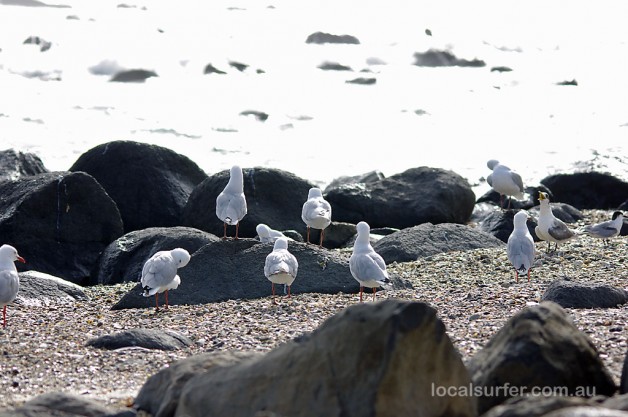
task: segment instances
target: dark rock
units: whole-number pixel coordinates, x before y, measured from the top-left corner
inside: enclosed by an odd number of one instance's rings
[[[133,69],[129,70],[123,70],[115,74],[110,80],[112,82],[145,82],[145,80],[151,77],[157,77],[158,75],[153,71],[141,69]]]
[[[529,392],[551,386],[566,392],[561,394],[566,396],[590,393],[609,396],[614,394],[616,387],[612,377],[601,360],[595,346],[587,336],[576,327],[563,309],[556,303],[544,301],[538,305],[525,308],[510,319],[467,364],[475,387],[485,394],[478,397],[478,406],[480,414],[512,397],[511,391],[505,390],[504,386],[517,387],[518,392],[524,391]]]
[[[498,238],[506,244],[513,230],[514,226],[513,219],[518,210],[510,210],[506,211],[498,210],[494,210],[479,222],[479,229]],[[532,218],[528,218],[527,223],[527,227],[531,235],[536,241],[540,241],[536,235],[534,230],[538,223]]]
[[[440,253],[475,249],[480,248],[491,248],[504,246],[503,242],[489,234],[468,226],[450,223],[434,225],[430,223],[426,223],[414,227],[403,229],[382,238],[372,246],[384,259],[387,264],[394,262],[408,262]]]
[[[561,408],[594,404],[593,400],[581,397],[557,395],[545,396],[528,393],[522,393],[522,396],[510,398],[503,403],[490,409],[487,413],[483,414],[482,417],[541,417],[550,412]]]
[[[18,152],[12,149],[7,149],[9,150],[0,151],[0,181],[7,180],[15,180],[24,176],[30,176],[48,172],[40,158],[34,154]]]
[[[359,40],[355,37],[350,35],[335,35],[327,33],[319,32],[315,32],[307,37],[306,43],[321,44],[329,43],[336,44],[360,44]]]
[[[240,112],[240,115],[245,116],[253,116],[259,121],[263,122],[267,120],[269,116],[268,114],[260,111],[252,110],[247,110]]]
[[[356,224],[360,221],[366,221],[372,228],[389,227],[401,229],[428,222],[435,223],[467,223],[474,208],[475,196],[467,181],[459,175],[453,172],[437,168],[420,167],[410,169],[377,182],[346,184],[328,190],[325,197],[332,206],[332,220]]]
[[[425,67],[447,67],[451,66],[470,67],[483,67],[486,65],[484,61],[476,59],[471,60],[461,59],[457,58],[454,54],[448,51],[443,51],[431,49],[423,53],[416,52],[414,55],[415,60],[414,65]]]
[[[542,300],[552,301],[565,308],[573,308],[577,309],[590,308],[615,308],[628,302],[628,293],[626,290],[603,284],[585,283],[580,283],[562,279],[556,279],[550,283],[542,296]]]
[[[197,185],[207,178],[206,174],[190,159],[169,149],[154,145],[130,141],[112,141],[95,147],[82,154],[72,166],[69,171],[83,171],[93,176],[104,188],[118,206],[123,220],[125,233],[152,227],[180,226],[183,209],[189,196]]]
[[[368,78],[360,77],[351,80],[347,80],[346,83],[352,84],[365,85],[372,85],[376,84],[376,78]]]
[[[271,297],[271,284],[264,275],[263,270],[266,256],[273,250],[273,244],[269,243],[263,244],[253,239],[238,239],[208,243],[193,254],[189,263],[186,267],[179,270],[181,285],[170,293],[169,301],[170,305],[192,305],[223,301],[231,299],[247,299]],[[348,261],[350,255],[321,249],[316,245],[290,241],[288,249],[297,259],[299,263],[298,275],[292,286],[292,294],[313,292],[329,294],[344,293],[358,293],[359,285],[349,272]],[[141,295],[141,288],[139,284],[115,304],[111,309],[143,308],[152,307],[155,303]],[[391,277],[394,288],[406,288],[408,283],[395,277]]]
[[[628,394],[628,352],[627,352],[622,369],[619,391],[620,394]]]
[[[19,263],[18,270],[35,270],[62,278],[75,283],[82,284],[86,282],[101,253],[108,244],[123,234],[122,220],[116,205],[103,188],[93,177],[83,172],[52,172],[21,178],[15,181],[0,182],[0,212],[4,214],[0,218],[0,234],[5,242],[16,247],[28,263]]]
[[[574,79],[570,80],[566,80],[562,81],[556,83],[556,85],[565,86],[577,86],[578,84],[578,82]]]
[[[187,337],[179,333],[169,330],[163,330],[138,328],[139,329],[132,329],[120,332],[110,335],[106,335],[88,340],[86,345],[96,348],[111,350],[129,347],[140,347],[148,349],[172,351],[177,350],[192,345],[192,341]]]
[[[211,64],[207,64],[205,68],[204,69],[204,74],[209,74],[213,73],[220,74],[225,74],[227,73],[223,71],[218,69]]]
[[[575,223],[580,220],[584,220],[584,216],[582,212],[574,207],[568,204],[564,203],[550,203],[553,215],[557,218],[561,220],[566,223]],[[533,216],[537,218],[539,217],[539,210],[540,206],[535,206],[528,211]],[[537,238],[533,232],[533,237]]]
[[[543,191],[549,195],[551,201],[555,201],[552,192],[546,187],[542,185],[532,186],[525,187],[524,195],[528,198],[525,200],[517,200],[513,198],[510,201],[510,209],[515,210],[523,209],[528,210],[540,204],[538,199],[539,191]],[[475,201],[478,203],[488,202],[500,208],[506,209],[508,205],[508,199],[504,197],[502,202],[500,194],[491,189]]]
[[[352,68],[338,63],[332,62],[324,62],[317,67],[322,70],[345,71],[352,71]]]
[[[491,72],[510,72],[513,70],[509,67],[505,66],[495,66],[490,69]]]
[[[249,66],[250,65],[242,63],[235,61],[229,61],[229,65],[234,68],[241,72],[245,71]]]
[[[613,210],[618,207],[625,201],[628,194],[628,184],[620,179],[608,174],[596,172],[585,172],[587,173],[564,174],[558,174],[549,176],[540,181],[541,183],[553,191],[554,198],[550,201],[567,203],[579,209],[592,209]]]
[[[36,45],[40,47],[40,52],[44,52],[50,49],[52,45],[51,42],[47,41],[42,38],[38,36],[30,36],[25,40],[24,40],[23,44],[31,44]]]
[[[83,291],[82,287],[70,282],[54,276],[35,271],[27,271],[19,273],[20,281],[20,286],[17,298],[17,302],[22,305],[31,306],[46,306],[52,304],[72,304],[78,301],[89,301],[89,297]]]
[[[185,249],[191,254],[206,244],[220,240],[217,236],[197,229],[179,226],[166,228],[149,228],[128,233],[108,245],[101,255],[97,266],[91,274],[90,285],[102,284],[107,285],[125,282],[140,282],[143,265],[152,255],[161,250],[169,250],[179,247]]]
[[[329,184],[324,190],[323,193],[326,194],[329,190],[345,185],[364,183],[375,183],[385,178],[384,174],[379,171],[374,170],[360,175],[352,176],[343,176],[333,179]]]
[[[546,414],[542,417],[628,417],[628,413],[624,412],[625,411],[613,410],[599,407],[589,406],[576,406],[570,407],[562,408]]]
[[[619,395],[615,395],[611,397],[604,400],[600,405],[606,408],[619,410],[628,411],[628,396],[626,392],[622,392],[622,389],[620,385]],[[622,379],[623,381],[623,376]]]
[[[215,367],[227,367],[246,360],[251,360],[261,357],[261,353],[256,352],[222,351],[216,351],[199,354],[177,361],[147,379],[134,401],[135,407],[139,410],[146,411],[156,417],[173,417],[183,388],[188,381],[193,377],[204,373]]]
[[[305,236],[306,226],[301,217],[302,207],[307,199],[309,189],[314,186],[309,182],[298,177],[291,173],[281,170],[265,168],[243,168],[244,184],[244,192],[249,209],[247,215],[241,220],[239,228],[239,236],[252,238],[257,235],[256,228],[258,224],[263,223],[276,230],[295,230]],[[229,170],[224,170],[209,177],[199,184],[190,195],[183,212],[183,225],[193,227],[223,237],[223,223],[216,215],[216,198],[223,190],[229,179]]]
[[[191,417],[213,415],[250,416],[262,411],[271,415],[294,416],[432,416],[476,416],[475,398],[471,396],[434,395],[431,390],[452,386],[468,386],[471,381],[459,354],[447,336],[445,327],[434,309],[423,303],[394,300],[385,300],[378,303],[364,303],[349,307],[327,320],[314,332],[295,341],[284,343],[264,356],[238,362],[230,366],[215,366],[188,380],[181,392],[174,414]]]
[[[17,408],[7,412],[0,412],[0,416],[5,417],[101,417],[111,415],[114,411],[104,406],[99,402],[79,395],[59,392],[51,392],[36,396]]]

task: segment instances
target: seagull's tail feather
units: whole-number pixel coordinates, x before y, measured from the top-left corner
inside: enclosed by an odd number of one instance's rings
[[[143,289],[142,295],[145,297],[148,297],[153,295],[157,293],[159,289],[155,288],[150,288],[149,286],[145,286]]]
[[[390,290],[393,288],[392,281],[387,277],[378,281],[377,281],[380,285],[381,287],[385,289]]]
[[[518,268],[516,268],[516,271],[519,276],[526,275],[527,273],[527,269],[524,264],[520,264],[522,265]]]

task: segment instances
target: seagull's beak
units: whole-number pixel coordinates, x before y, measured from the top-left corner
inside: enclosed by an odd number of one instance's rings
[[[543,200],[546,199],[545,194],[544,192],[539,191],[539,200]]]
[[[25,259],[22,257],[18,255],[17,258],[17,260],[23,263],[26,263]]]

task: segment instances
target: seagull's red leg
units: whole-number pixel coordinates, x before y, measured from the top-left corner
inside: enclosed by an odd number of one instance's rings
[[[374,286],[372,290],[373,294],[373,300],[375,303],[376,297],[376,289]]]
[[[530,273],[531,267],[529,270],[528,268],[528,273],[527,274],[528,278],[528,282],[530,282]]]
[[[224,232],[223,235],[223,240],[227,238],[226,230],[227,228],[226,222],[224,222],[223,225]]]
[[[276,304],[275,297],[275,288],[274,283],[275,282],[271,283],[272,293],[272,300],[273,304]]]
[[[319,247],[322,247],[323,238],[324,234],[324,229],[321,229],[321,233],[320,238]]]
[[[158,293],[155,293],[156,306],[156,310],[160,309],[159,308],[158,301]]]
[[[236,227],[235,240],[239,240],[238,239],[239,223],[240,222],[236,223]]]
[[[291,286],[288,286],[288,298],[291,298]]]
[[[3,306],[3,327],[6,327],[6,306],[7,305]]]
[[[169,308],[168,301],[168,290],[166,290],[165,293],[165,309],[168,309]]]
[[[307,243],[310,243],[310,226],[307,226]]]
[[[360,286],[360,302],[362,302],[362,296],[363,290],[363,286]]]
[[[516,269],[515,270],[515,275],[516,281],[518,284],[518,273]]]

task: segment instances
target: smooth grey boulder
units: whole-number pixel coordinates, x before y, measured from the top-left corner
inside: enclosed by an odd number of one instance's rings
[[[504,242],[489,234],[480,230],[464,225],[448,223],[434,225],[429,222],[418,226],[407,228],[383,237],[373,244],[374,250],[382,256],[387,264],[394,262],[408,262],[440,253],[452,251],[460,251],[481,248],[491,248],[504,246]]]
[[[544,415],[544,417],[628,417],[628,412],[619,410],[615,410],[601,407],[585,406],[575,406],[573,407],[568,407],[559,409]]]
[[[228,367],[246,360],[254,360],[259,358],[263,355],[258,352],[230,351],[214,351],[199,354],[176,361],[147,379],[134,401],[134,407],[138,410],[146,411],[155,417],[170,417],[174,416],[183,387],[192,377],[202,374],[215,367]]]
[[[260,411],[271,415],[312,417],[325,416],[395,416],[477,416],[474,396],[437,395],[443,387],[469,386],[471,380],[460,356],[447,335],[445,327],[433,308],[423,303],[388,299],[377,303],[362,303],[348,307],[326,321],[315,331],[294,341],[284,343],[259,359],[247,360],[225,367],[215,367],[190,379],[182,389],[174,416],[200,417],[209,415],[238,417],[257,415]]]
[[[89,297],[85,293],[81,286],[54,276],[35,271],[19,272],[20,284],[19,291],[17,297],[17,303],[28,306],[46,306],[52,304],[72,304],[78,301],[89,301]]]
[[[207,243],[219,241],[218,237],[209,233],[193,228],[179,226],[175,227],[161,227],[149,228],[128,233],[117,239],[107,246],[100,257],[97,265],[90,277],[90,285],[100,284],[107,285],[125,282],[139,282],[141,278],[141,273],[145,262],[158,251],[182,248],[186,250],[191,254]]]
[[[458,58],[452,53],[450,51],[430,49],[425,52],[418,52],[414,54],[415,61],[414,65],[425,67],[448,67],[452,66],[467,67],[483,67],[487,64],[482,60],[476,59],[470,60]]]
[[[311,44],[324,44],[328,43],[337,44],[359,44],[360,42],[355,36],[349,35],[336,35],[323,32],[316,32],[309,35],[306,40],[306,43]]]
[[[159,75],[157,73],[151,70],[139,69],[131,69],[129,70],[123,70],[118,72],[111,77],[110,82],[133,82],[140,83],[145,82],[148,78],[152,77],[156,77]]]
[[[323,194],[325,194],[329,191],[335,188],[345,185],[357,184],[362,183],[375,183],[384,179],[385,178],[384,174],[377,170],[373,170],[363,174],[352,176],[344,176],[338,177],[334,179],[327,185],[323,191]]]
[[[551,201],[562,202],[579,209],[594,209],[613,210],[617,208],[625,201],[628,194],[628,183],[620,179],[609,174],[598,172],[580,172],[582,173],[564,174],[557,174],[546,177],[540,181],[542,184],[551,189],[556,199]]]
[[[39,395],[25,402],[23,405],[12,410],[0,411],[0,417],[105,417],[114,415],[115,411],[104,406],[100,402],[79,395],[60,392],[51,392]]]
[[[542,300],[552,301],[560,305],[565,308],[583,309],[588,308],[616,308],[628,302],[628,292],[623,289],[604,284],[576,282],[564,279],[556,279],[549,284],[542,296]]]
[[[372,228],[389,227],[401,229],[425,223],[466,223],[470,218],[475,202],[475,195],[466,179],[453,172],[438,168],[420,167],[410,169],[398,174],[377,181],[348,184],[346,183],[327,191],[325,196],[332,206],[332,220],[356,224],[361,221],[367,222]]]
[[[18,263],[18,271],[35,270],[62,278],[81,285],[87,282],[91,271],[105,247],[123,234],[122,220],[117,206],[100,184],[91,176],[83,172],[50,172],[21,178],[14,181],[0,182],[0,214],[0,235],[5,243],[12,244],[26,260],[26,264]]]
[[[21,177],[36,175],[42,173],[49,172],[41,160],[37,155],[30,153],[17,152],[13,149],[0,151],[0,181],[7,180],[15,180]]]
[[[522,310],[511,318],[467,364],[474,386],[483,393],[478,398],[478,409],[481,414],[502,403],[512,396],[512,392],[503,388],[507,386],[516,387],[515,396],[523,391],[530,392],[536,389],[563,389],[562,395],[590,394],[611,396],[615,393],[616,387],[612,377],[604,365],[595,346],[585,333],[581,332],[573,323],[564,310],[556,303],[544,301],[539,304]]]
[[[163,350],[169,351],[176,350],[192,345],[192,341],[184,335],[174,331],[138,328],[122,331],[114,334],[102,336],[88,340],[86,345],[96,348],[111,350],[129,347],[140,347],[148,349]]]
[[[160,227],[181,226],[182,213],[189,196],[197,185],[208,176],[192,160],[169,149],[159,146],[131,141],[112,141],[95,147],[82,154],[71,167],[70,171],[83,171],[94,177],[102,186],[117,205],[123,221],[125,233],[152,227]]]
[[[169,305],[194,305],[236,299],[251,299],[271,296],[271,282],[264,276],[264,266],[266,257],[273,249],[273,243],[261,243],[253,238],[213,242],[204,246],[193,254],[188,265],[178,271],[182,284],[176,289],[169,292]],[[299,265],[297,277],[291,287],[291,294],[311,292],[333,294],[340,292],[347,293],[358,293],[360,284],[351,276],[348,264],[350,254],[322,249],[316,245],[290,241],[288,249],[297,259]],[[155,305],[153,297],[147,298],[142,296],[141,286],[138,284],[120,299],[112,308],[116,310],[130,308],[147,308]],[[396,288],[405,288],[412,284],[404,280],[391,276],[392,285]]]
[[[552,411],[567,407],[587,405],[593,405],[594,401],[588,398],[571,396],[555,395],[535,395],[528,393],[532,395],[526,395],[510,398],[503,403],[492,408],[481,416],[484,417],[540,417]]]

